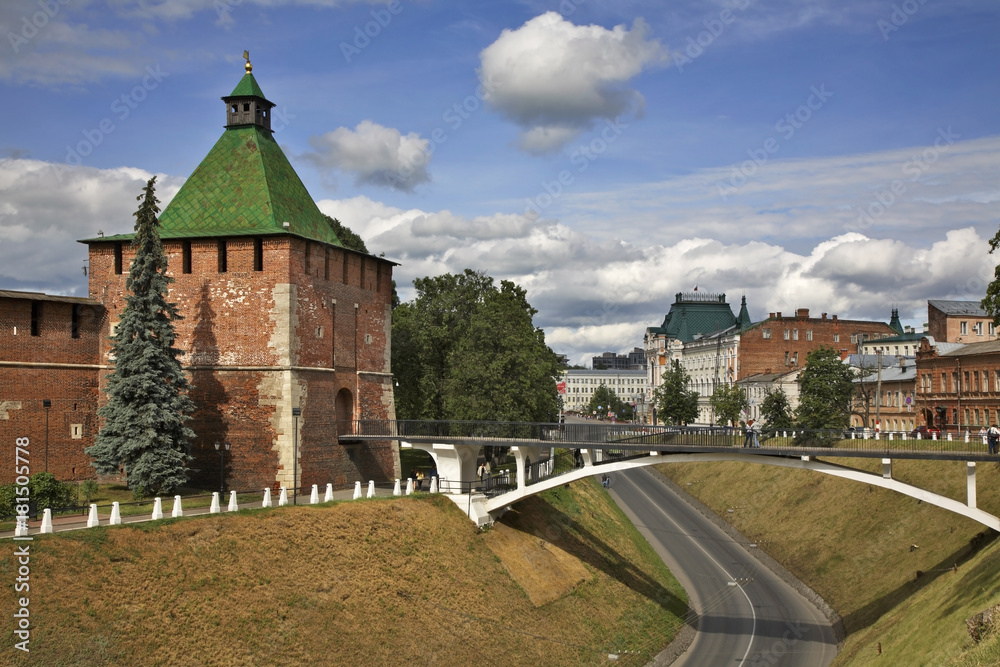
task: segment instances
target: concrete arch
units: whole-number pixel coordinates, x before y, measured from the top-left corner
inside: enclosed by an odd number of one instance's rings
[[[807,456],[796,458],[735,453],[691,453],[669,454],[652,453],[647,457],[590,465],[590,456],[586,457],[588,465],[581,469],[577,469],[486,500],[485,509],[491,516],[497,516],[508,506],[524,498],[570,482],[597,474],[626,470],[664,463],[677,463],[735,461],[808,470],[885,488],[922,501],[971,519],[1000,532],[1000,518],[976,508],[975,477],[975,462],[967,462],[967,486],[968,498],[966,504],[896,480],[891,477],[891,459],[882,459],[883,471],[881,475],[823,461],[818,461]]]

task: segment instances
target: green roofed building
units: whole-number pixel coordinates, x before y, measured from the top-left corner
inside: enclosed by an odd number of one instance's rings
[[[240,490],[275,486],[352,485],[355,480],[390,480],[399,476],[398,451],[392,443],[364,443],[350,438],[356,420],[394,418],[389,342],[393,262],[344,247],[273,137],[271,123],[272,102],[265,97],[247,61],[246,72],[229,95],[225,96],[225,131],[159,216],[171,282],[169,300],[177,304],[184,319],[176,323],[177,341],[192,382],[191,395],[198,407],[190,423],[197,436],[191,465],[195,483],[223,485]],[[90,297],[103,305],[104,331],[99,363],[109,364],[107,337],[124,307],[132,234],[84,239],[89,248]],[[230,443],[222,470],[216,443]]]

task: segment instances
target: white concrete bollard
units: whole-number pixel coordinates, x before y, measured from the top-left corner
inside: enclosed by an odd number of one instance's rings
[[[413,480],[412,478],[407,478],[407,481],[405,491],[405,495],[412,495],[413,491],[414,491]]]
[[[922,435],[921,432],[918,431],[916,434],[916,439],[918,440],[922,439]]]
[[[162,502],[160,497],[154,497],[154,506],[152,511],[151,520],[158,520],[163,518]]]
[[[354,500],[360,499],[362,496],[361,485],[361,481],[356,481],[354,490],[353,495]]]
[[[28,532],[27,517],[24,515],[19,515],[17,518],[15,528],[15,537],[20,537],[27,536]]]
[[[855,431],[851,431],[851,438],[852,440],[856,439],[856,433]]]
[[[210,513],[215,514],[221,512],[220,499],[219,492],[213,492],[211,504],[210,509]]]
[[[430,493],[439,493],[438,480],[438,476],[432,476],[431,479],[430,489]]]
[[[183,517],[183,509],[181,497],[180,495],[175,495],[172,510],[171,516],[174,518]]]
[[[953,434],[949,432],[947,435],[947,439],[948,441],[952,441],[953,439]]]
[[[43,517],[40,530],[40,533],[47,534],[53,533],[52,517],[50,508],[43,509]]]
[[[269,508],[267,507],[272,507],[271,490],[268,488],[264,490],[262,503],[262,507]]]
[[[393,496],[398,496],[402,495],[401,493],[401,489],[400,480],[396,478],[394,485],[393,492]]]
[[[375,497],[375,484],[374,480],[369,480],[368,485],[367,494],[367,498]]]
[[[109,525],[120,525],[122,522],[119,503],[120,502],[116,501],[112,503],[112,508],[111,515],[109,521]]]
[[[310,504],[318,504],[319,501],[318,486],[319,485],[313,484],[311,488],[310,500]]]
[[[964,437],[964,442],[969,443],[970,441],[970,431],[966,430]]]
[[[90,508],[88,518],[87,525],[88,529],[99,525],[99,519],[97,509],[97,503],[93,504],[90,504]]]
[[[288,504],[288,496],[286,487],[280,487],[278,506],[283,506]]]
[[[893,434],[894,433],[890,432],[888,434],[888,440],[893,440]]]
[[[875,440],[880,440],[881,433],[877,430],[875,433]]]
[[[324,498],[324,502],[328,502],[334,500],[333,491],[333,487],[332,483],[328,483],[326,486],[325,494]]]
[[[932,432],[931,437],[932,435],[932,440],[936,440],[938,439],[938,435],[937,432]]]
[[[236,491],[232,489],[230,496],[227,511],[234,512],[239,510],[238,499]]]
[[[787,431],[783,431],[782,433],[782,437],[784,438],[788,438]]]

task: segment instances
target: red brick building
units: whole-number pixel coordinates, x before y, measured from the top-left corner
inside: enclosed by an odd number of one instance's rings
[[[917,404],[922,424],[943,428],[970,430],[976,434],[982,427],[1000,422],[1000,341],[989,341],[965,345],[949,343],[936,343],[934,339],[924,338],[917,353]]]
[[[780,312],[770,313],[767,319],[754,324],[741,332],[739,344],[739,379],[760,374],[781,373],[805,366],[807,353],[821,346],[831,347],[844,355],[858,352],[863,341],[898,335],[902,330],[894,311],[892,323],[858,320],[841,320],[836,314],[829,317],[824,313],[818,318],[810,317],[808,308],[799,308],[794,315],[784,315]]]
[[[190,423],[197,436],[192,448],[194,482],[209,486],[220,479],[220,458],[214,443],[231,443],[225,470],[226,487],[244,489],[297,483],[346,486],[357,480],[387,480],[399,475],[398,450],[392,442],[363,443],[349,439],[353,419],[395,418],[390,367],[391,261],[344,248],[272,137],[270,122],[272,103],[264,97],[248,66],[246,74],[225,101],[226,131],[159,217],[172,282],[168,298],[177,304],[184,319],[175,323],[178,347],[185,352],[181,360],[192,381],[191,396],[198,408]],[[90,299],[76,300],[93,311],[78,357],[87,389],[75,403],[89,405],[81,439],[65,443],[64,464],[49,468],[61,478],[93,476],[82,449],[92,443],[98,425],[95,412],[96,389],[110,365],[108,337],[124,308],[127,273],[132,259],[131,234],[89,239]],[[22,363],[15,383],[0,383],[0,405],[15,400],[15,387],[30,384],[47,388],[68,383],[68,367],[41,374]],[[69,359],[59,350],[72,348],[73,338],[48,352],[24,346],[22,337],[1,357],[28,360]],[[51,325],[42,317],[43,339],[67,328],[73,301],[53,298]],[[30,299],[13,299],[10,316],[30,327]],[[32,402],[29,410],[11,419],[29,428],[40,414]],[[2,474],[6,480],[14,462]]]

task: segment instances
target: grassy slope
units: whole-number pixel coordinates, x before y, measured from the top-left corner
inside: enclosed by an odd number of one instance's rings
[[[30,661],[48,665],[140,665],[392,664],[413,662],[423,664],[582,664],[606,662],[607,651],[637,650],[624,664],[642,664],[671,640],[687,607],[679,586],[595,484],[585,481],[526,503],[508,518],[517,529],[539,534],[580,558],[593,576],[561,599],[536,608],[486,544],[491,534],[478,531],[447,498],[425,496],[235,513],[43,536],[32,543],[30,608],[33,627]],[[12,542],[0,554],[0,579],[11,583],[15,577]],[[14,609],[13,587],[4,585],[3,609]],[[8,624],[5,656],[17,656]]]
[[[996,542],[968,561],[970,543],[982,544],[982,525],[890,491],[811,472],[748,464],[720,463],[663,465],[658,468],[737,527],[825,598],[843,616],[849,636],[837,664],[862,664],[877,657],[875,648],[880,641],[893,664],[946,664],[969,646],[964,619],[1000,601],[1000,556]],[[896,460],[894,478],[965,501],[966,467],[964,463]],[[977,466],[978,507],[994,514],[1000,513],[1000,465],[991,462]],[[839,463],[880,472],[879,460],[835,460]]]

